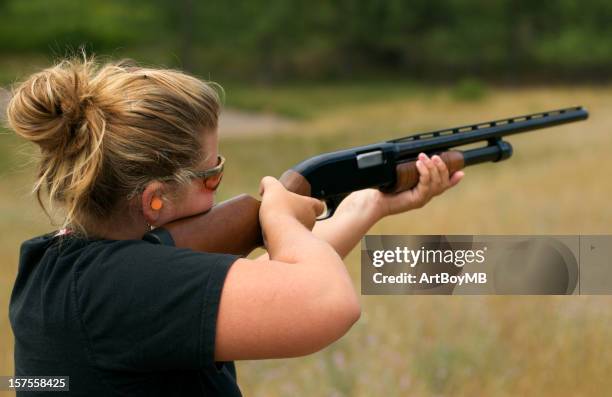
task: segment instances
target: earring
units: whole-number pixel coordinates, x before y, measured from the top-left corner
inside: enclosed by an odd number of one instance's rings
[[[145,223],[147,227],[150,231],[154,229],[154,226],[153,226],[147,222]]]

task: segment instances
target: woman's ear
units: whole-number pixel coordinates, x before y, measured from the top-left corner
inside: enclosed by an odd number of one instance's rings
[[[151,225],[156,225],[161,217],[162,219],[167,209],[165,207],[165,203],[163,199],[164,185],[157,181],[153,181],[146,186],[142,194],[141,203],[142,211],[146,221]]]

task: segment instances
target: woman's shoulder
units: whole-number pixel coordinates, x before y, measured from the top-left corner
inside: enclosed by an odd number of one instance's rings
[[[103,306],[108,313],[108,318],[115,318],[143,310],[148,310],[149,305],[169,306],[185,300],[199,305],[203,301],[202,294],[208,294],[221,289],[229,269],[238,257],[233,255],[200,252],[173,246],[156,244],[143,240],[90,240],[68,239],[66,246],[58,257],[58,263],[70,270],[78,303],[88,323],[94,320],[86,315],[92,307],[98,312]]]
[[[21,247],[21,252],[25,252],[45,250],[56,241],[57,241],[59,236],[61,236],[60,231],[53,231],[37,236],[31,238],[22,242]]]
[[[40,262],[48,253],[54,245],[59,244],[61,239],[61,234],[57,231],[53,231],[37,236],[31,238],[22,242],[20,249],[20,254],[19,258],[20,268],[32,266]]]
[[[154,244],[145,240],[101,240],[73,241],[71,245],[61,252],[63,257],[78,254],[78,259],[74,262],[81,271],[85,267],[114,272],[131,272],[145,269],[151,271],[159,267],[173,266],[175,271],[192,267],[199,267],[235,261],[238,257],[233,255],[200,252],[185,248],[181,248],[169,245]]]
[[[172,245],[156,244],[150,241],[134,239],[128,240],[114,240],[98,238],[87,238],[66,233],[60,230],[43,234],[24,241],[21,246],[20,259],[21,264],[36,264],[42,261],[65,264],[70,262],[72,269],[78,272],[116,271],[120,272],[138,269],[172,265],[179,268],[184,267],[233,263],[240,256],[215,253],[200,252],[185,248],[176,247]]]

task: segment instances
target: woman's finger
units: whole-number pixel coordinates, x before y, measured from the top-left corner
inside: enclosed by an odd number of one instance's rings
[[[420,175],[419,178],[419,182],[416,188],[417,194],[424,197],[428,195],[430,190],[430,174],[429,170],[422,160],[420,159],[415,163]]]
[[[315,216],[319,216],[322,215],[325,209],[325,204],[321,200],[314,198],[312,198],[312,206],[314,210],[315,214]]]
[[[459,183],[464,176],[465,175],[463,171],[456,171],[451,177],[449,181],[450,185],[450,187],[454,186]]]
[[[449,172],[447,167],[443,160],[442,160],[440,156],[436,155],[437,156],[433,156],[433,160],[438,169],[440,175],[442,187],[443,190],[446,190],[449,186]]]
[[[438,193],[441,185],[441,179],[440,174],[436,165],[429,157],[425,162],[430,173],[431,177],[431,183],[430,181],[431,189],[431,193],[434,195]]]
[[[261,179],[260,183],[259,192],[260,196],[263,196],[266,191],[270,192],[276,190],[283,188],[282,184],[275,178],[271,176],[266,176]]]

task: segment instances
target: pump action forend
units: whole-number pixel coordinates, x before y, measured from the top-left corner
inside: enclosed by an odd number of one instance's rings
[[[280,180],[287,189],[293,192],[323,200],[327,206],[327,217],[331,216],[341,201],[351,192],[367,188],[375,188],[392,193],[411,189],[418,183],[419,175],[416,165],[416,158],[422,151],[430,156],[438,153],[446,164],[451,174],[467,166],[485,162],[495,162],[507,159],[512,155],[512,146],[502,138],[506,136],[586,119],[589,112],[580,106],[556,110],[417,134],[403,138],[317,155],[298,164],[283,174]],[[251,196],[241,195],[215,206],[208,212],[175,221],[153,231],[148,238],[156,239],[155,235],[169,231],[177,246],[202,251],[246,255],[262,243],[261,232],[258,220],[259,201]],[[466,150],[458,150],[453,148],[483,141],[483,147]]]

